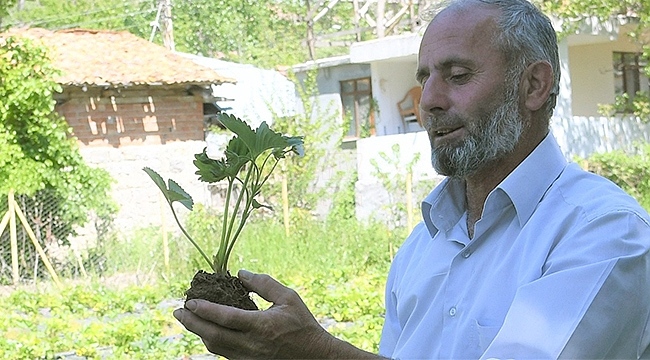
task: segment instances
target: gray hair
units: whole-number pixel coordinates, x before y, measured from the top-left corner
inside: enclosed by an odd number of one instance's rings
[[[551,118],[559,91],[560,67],[556,34],[549,18],[528,0],[455,0],[447,3],[448,7],[463,6],[473,6],[472,2],[494,7],[498,9],[500,13],[496,20],[500,33],[498,37],[494,39],[494,43],[506,57],[508,67],[519,75],[532,63],[538,61],[547,61],[551,66],[554,76],[553,88],[550,95],[543,108],[546,119]]]

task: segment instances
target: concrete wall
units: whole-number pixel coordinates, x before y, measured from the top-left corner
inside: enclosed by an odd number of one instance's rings
[[[572,106],[574,116],[599,116],[598,109],[598,104],[612,104],[615,99],[615,90],[613,68],[613,52],[617,51],[624,52],[636,52],[641,50],[627,41],[619,40],[615,42],[577,46],[571,47],[569,53],[569,59],[571,66]]]
[[[198,181],[193,163],[194,154],[201,152],[206,145],[204,141],[171,142],[164,145],[127,146],[119,148],[105,147],[86,147],[81,149],[81,153],[89,165],[107,170],[115,180],[110,193],[119,206],[119,212],[115,220],[115,226],[119,233],[127,234],[133,229],[151,226],[160,226],[164,221],[171,232],[176,230],[176,225],[170,210],[158,188],[142,169],[147,166],[158,172],[166,181],[169,177],[174,180],[187,192],[193,197],[196,203],[207,203],[210,198],[206,184]],[[180,216],[187,215],[187,211],[180,205],[177,210]]]

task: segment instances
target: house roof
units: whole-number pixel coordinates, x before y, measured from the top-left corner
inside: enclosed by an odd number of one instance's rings
[[[76,86],[88,85],[95,86],[171,85],[176,84],[201,85],[227,83],[235,83],[235,80],[220,75],[211,69],[200,65],[174,52],[124,31],[72,29],[55,31],[38,28],[14,28],[3,34],[0,37],[19,36],[39,40],[50,49],[53,65],[63,73],[56,81],[63,85]]]

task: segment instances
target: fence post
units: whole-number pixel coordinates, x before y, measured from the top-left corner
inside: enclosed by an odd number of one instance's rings
[[[11,249],[12,269],[13,284],[16,285],[20,282],[20,277],[18,259],[17,233],[16,228],[16,215],[14,206],[15,202],[14,197],[14,190],[10,190],[8,196],[8,212],[9,216],[10,238]]]
[[[408,229],[410,232],[413,228],[413,219],[412,194],[412,172],[407,170],[406,177],[406,201],[407,223]]]
[[[15,214],[20,220],[25,230],[32,241],[37,251],[41,257],[55,284],[60,288],[62,287],[58,277],[52,265],[46,255],[43,249],[39,243],[26,218],[14,200],[13,205]]]
[[[167,228],[165,212],[166,208],[166,201],[163,196],[161,191],[159,194],[161,215],[161,219],[162,239],[163,244],[164,266],[167,274],[170,274],[169,251]]]
[[[289,211],[288,188],[288,181],[285,173],[282,177],[282,192],[283,214],[285,231],[285,235],[289,237],[289,229],[290,225],[289,220]]]

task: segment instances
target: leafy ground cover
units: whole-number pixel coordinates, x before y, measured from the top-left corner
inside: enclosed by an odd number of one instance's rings
[[[19,288],[0,296],[0,304],[5,312],[0,322],[0,359],[196,359],[207,352],[198,337],[185,331],[170,314],[174,308],[181,306],[183,293],[187,288],[187,275],[195,271],[196,265],[204,262],[182,238],[172,242],[172,271],[163,267],[162,254],[158,247],[161,241],[152,231],[144,231],[129,239],[128,244],[117,244],[106,253],[110,269],[139,275],[139,281],[107,281],[110,276],[74,283],[70,280],[61,290],[45,283],[36,288]],[[403,240],[404,231],[391,231],[378,224],[359,224],[354,221],[303,221],[300,226],[293,226],[288,237],[278,219],[255,219],[242,236],[239,251],[233,259],[232,269],[244,268],[254,271],[268,273],[299,292],[316,316],[329,331],[366,350],[376,351],[383,321],[383,288],[390,261],[390,246]],[[217,222],[206,209],[198,209],[190,216],[189,223],[205,242],[210,240]],[[263,300],[255,298],[262,308],[268,306]]]

